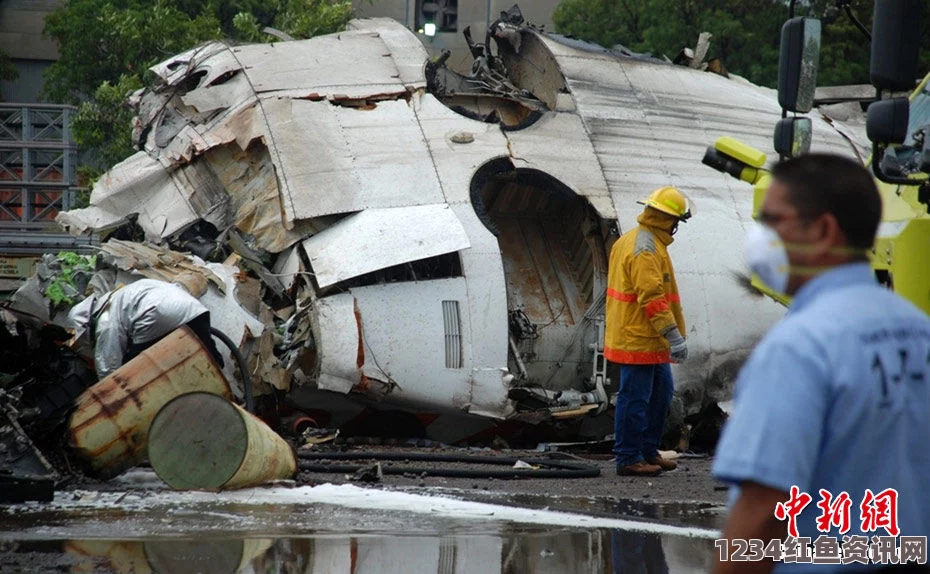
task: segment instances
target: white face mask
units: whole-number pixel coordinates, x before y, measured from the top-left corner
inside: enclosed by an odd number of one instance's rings
[[[754,224],[747,234],[745,248],[745,257],[747,266],[754,273],[770,288],[779,293],[785,293],[788,285],[789,273],[789,262],[787,250],[783,242],[775,231],[770,227],[760,224]]]

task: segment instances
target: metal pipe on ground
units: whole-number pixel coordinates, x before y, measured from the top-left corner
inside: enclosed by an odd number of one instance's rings
[[[588,478],[600,476],[599,466],[574,461],[547,459],[523,459],[511,457],[480,456],[442,453],[383,453],[362,452],[356,453],[336,452],[328,453],[300,452],[297,457],[301,459],[299,467],[302,471],[330,473],[351,473],[363,469],[368,465],[323,464],[315,461],[371,460],[437,462],[460,464],[509,466],[505,469],[479,469],[453,468],[434,466],[424,467],[382,466],[383,474],[396,475],[411,474],[438,477],[479,478]],[[514,467],[520,461],[533,468]]]
[[[216,490],[240,488],[293,477],[297,469],[296,454],[289,444],[258,418],[226,399],[210,393],[194,392],[174,398],[159,411],[152,423],[148,438],[149,461],[156,474],[171,487],[180,490]]]
[[[231,390],[218,365],[197,336],[186,326],[174,331],[108,376],[87,389],[77,398],[75,410],[69,421],[70,445],[79,457],[87,461],[91,469],[102,478],[113,477],[145,459],[149,428],[155,416],[164,405],[177,396],[192,391],[203,391],[231,399]]]

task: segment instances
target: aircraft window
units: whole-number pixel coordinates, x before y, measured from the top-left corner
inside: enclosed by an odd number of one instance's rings
[[[424,259],[401,264],[371,272],[342,282],[338,285],[345,288],[357,287],[390,283],[459,277],[463,275],[461,261],[458,251]]]

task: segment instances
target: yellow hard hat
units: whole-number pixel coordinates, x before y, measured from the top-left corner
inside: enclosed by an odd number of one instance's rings
[[[644,200],[637,201],[637,203],[650,207],[677,218],[681,221],[687,221],[691,216],[690,206],[686,198],[676,187],[666,186],[655,190]]]

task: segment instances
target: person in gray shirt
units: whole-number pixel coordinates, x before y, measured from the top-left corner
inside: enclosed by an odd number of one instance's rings
[[[74,327],[78,338],[85,333],[89,336],[94,349],[95,364],[98,377],[103,378],[179,327],[186,325],[198,336],[221,366],[223,363],[210,333],[209,311],[197,298],[206,291],[206,281],[202,276],[192,273],[184,273],[173,283],[150,279],[142,279],[100,296],[92,295],[74,307],[69,313],[69,319]]]

